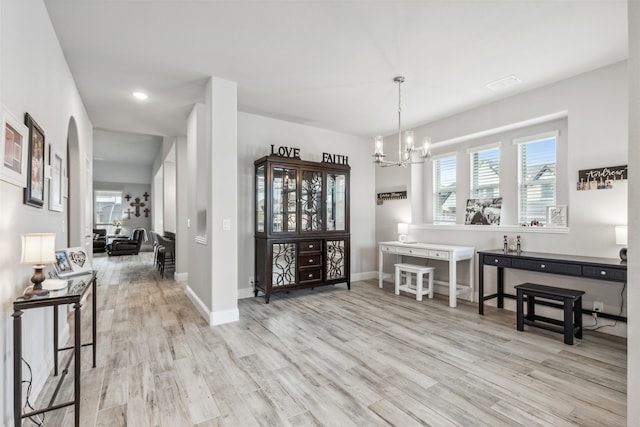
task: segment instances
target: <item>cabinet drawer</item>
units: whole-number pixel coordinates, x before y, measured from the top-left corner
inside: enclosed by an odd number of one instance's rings
[[[312,269],[303,269],[299,271],[299,281],[302,283],[316,281],[320,281],[321,279],[321,269],[319,268],[316,268]]]
[[[299,243],[300,252],[321,252],[321,241],[319,240],[315,240],[313,241],[304,241]]]
[[[397,252],[397,248],[393,246],[381,245],[381,248],[382,252],[396,253]]]
[[[299,263],[299,267],[302,268],[310,266],[320,266],[321,260],[321,255],[305,255],[301,254],[298,259]]]
[[[446,251],[430,250],[428,252],[429,257],[444,259],[449,259],[449,252]]]
[[[623,281],[627,281],[627,271],[622,269],[612,268],[603,268],[588,266],[583,266],[583,276],[588,277],[605,280]]]
[[[569,275],[580,276],[582,272],[581,266],[575,264],[552,262],[531,260],[513,259],[512,262],[512,267],[527,270]]]
[[[496,256],[492,255],[484,255],[483,258],[483,264],[486,265],[492,265],[500,267],[510,267],[511,265],[511,259],[507,257]]]
[[[428,256],[429,252],[427,249],[422,249],[408,248],[401,247],[397,248],[397,254],[407,255],[424,256]]]

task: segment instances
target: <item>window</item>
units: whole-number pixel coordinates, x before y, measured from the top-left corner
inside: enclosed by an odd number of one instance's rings
[[[456,154],[439,158],[434,160],[434,218],[436,222],[447,222],[456,223]]]
[[[96,228],[107,228],[112,225],[115,219],[123,220],[122,203],[122,192],[118,191],[109,191],[97,190],[94,192],[95,198],[94,210],[95,220],[95,226],[102,226]]]
[[[474,152],[470,152],[471,168],[471,186],[470,190],[471,198],[477,199],[488,198],[497,198],[500,194],[500,147],[494,147],[492,148],[483,149]]]
[[[552,136],[542,136],[520,139],[515,141],[518,145],[519,200],[518,219],[520,223],[524,222],[529,223],[534,220],[546,221],[546,206],[556,205],[556,143],[557,133]]]

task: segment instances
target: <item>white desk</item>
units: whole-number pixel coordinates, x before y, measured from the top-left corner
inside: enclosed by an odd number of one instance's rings
[[[469,293],[469,300],[473,302],[474,296],[474,261],[475,249],[471,247],[458,246],[424,243],[404,243],[397,241],[379,243],[379,287],[383,288],[383,260],[384,254],[396,255],[399,263],[403,255],[407,256],[448,261],[449,265],[449,303],[450,307],[456,307],[456,299],[458,294]],[[469,285],[461,285],[457,284],[457,261],[468,261],[469,269]]]

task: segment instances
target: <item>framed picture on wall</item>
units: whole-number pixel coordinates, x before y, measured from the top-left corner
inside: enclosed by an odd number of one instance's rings
[[[567,227],[567,205],[558,205],[556,206],[547,206],[546,213],[547,211],[547,227]]]
[[[63,211],[63,187],[64,183],[63,166],[64,162],[63,157],[60,153],[54,151],[52,146],[50,146],[49,153],[50,170],[49,189],[49,209],[53,211]]]
[[[29,130],[28,145],[28,161],[26,186],[24,196],[24,203],[36,207],[43,207],[44,201],[45,161],[45,136],[43,131],[29,114],[25,112],[25,124]]]
[[[27,169],[27,154],[28,128],[18,120],[4,107],[2,108],[1,129],[3,137],[3,146],[0,155],[0,179],[10,183],[19,187],[26,187]]]

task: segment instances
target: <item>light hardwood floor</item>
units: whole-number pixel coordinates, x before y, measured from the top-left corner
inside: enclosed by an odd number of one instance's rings
[[[407,295],[395,296],[390,282],[380,291],[376,281],[354,282],[350,292],[342,285],[273,295],[267,306],[262,297],[239,300],[240,321],[210,328],[184,294],[184,285],[160,277],[154,272],[149,252],[136,256],[104,257],[94,260],[98,271],[98,367],[92,370],[90,348],[83,349],[81,426],[380,426],[384,425],[485,426],[626,426],[626,340],[590,331],[572,347],[562,343],[562,335],[536,329],[515,331],[515,313],[487,308],[485,317],[477,314],[477,305],[461,302],[456,309],[449,308],[445,295],[419,303]],[[73,408],[47,414],[46,426],[73,425]],[[38,400],[46,400],[53,390],[52,378]],[[62,398],[70,397],[72,380],[67,379]]]

